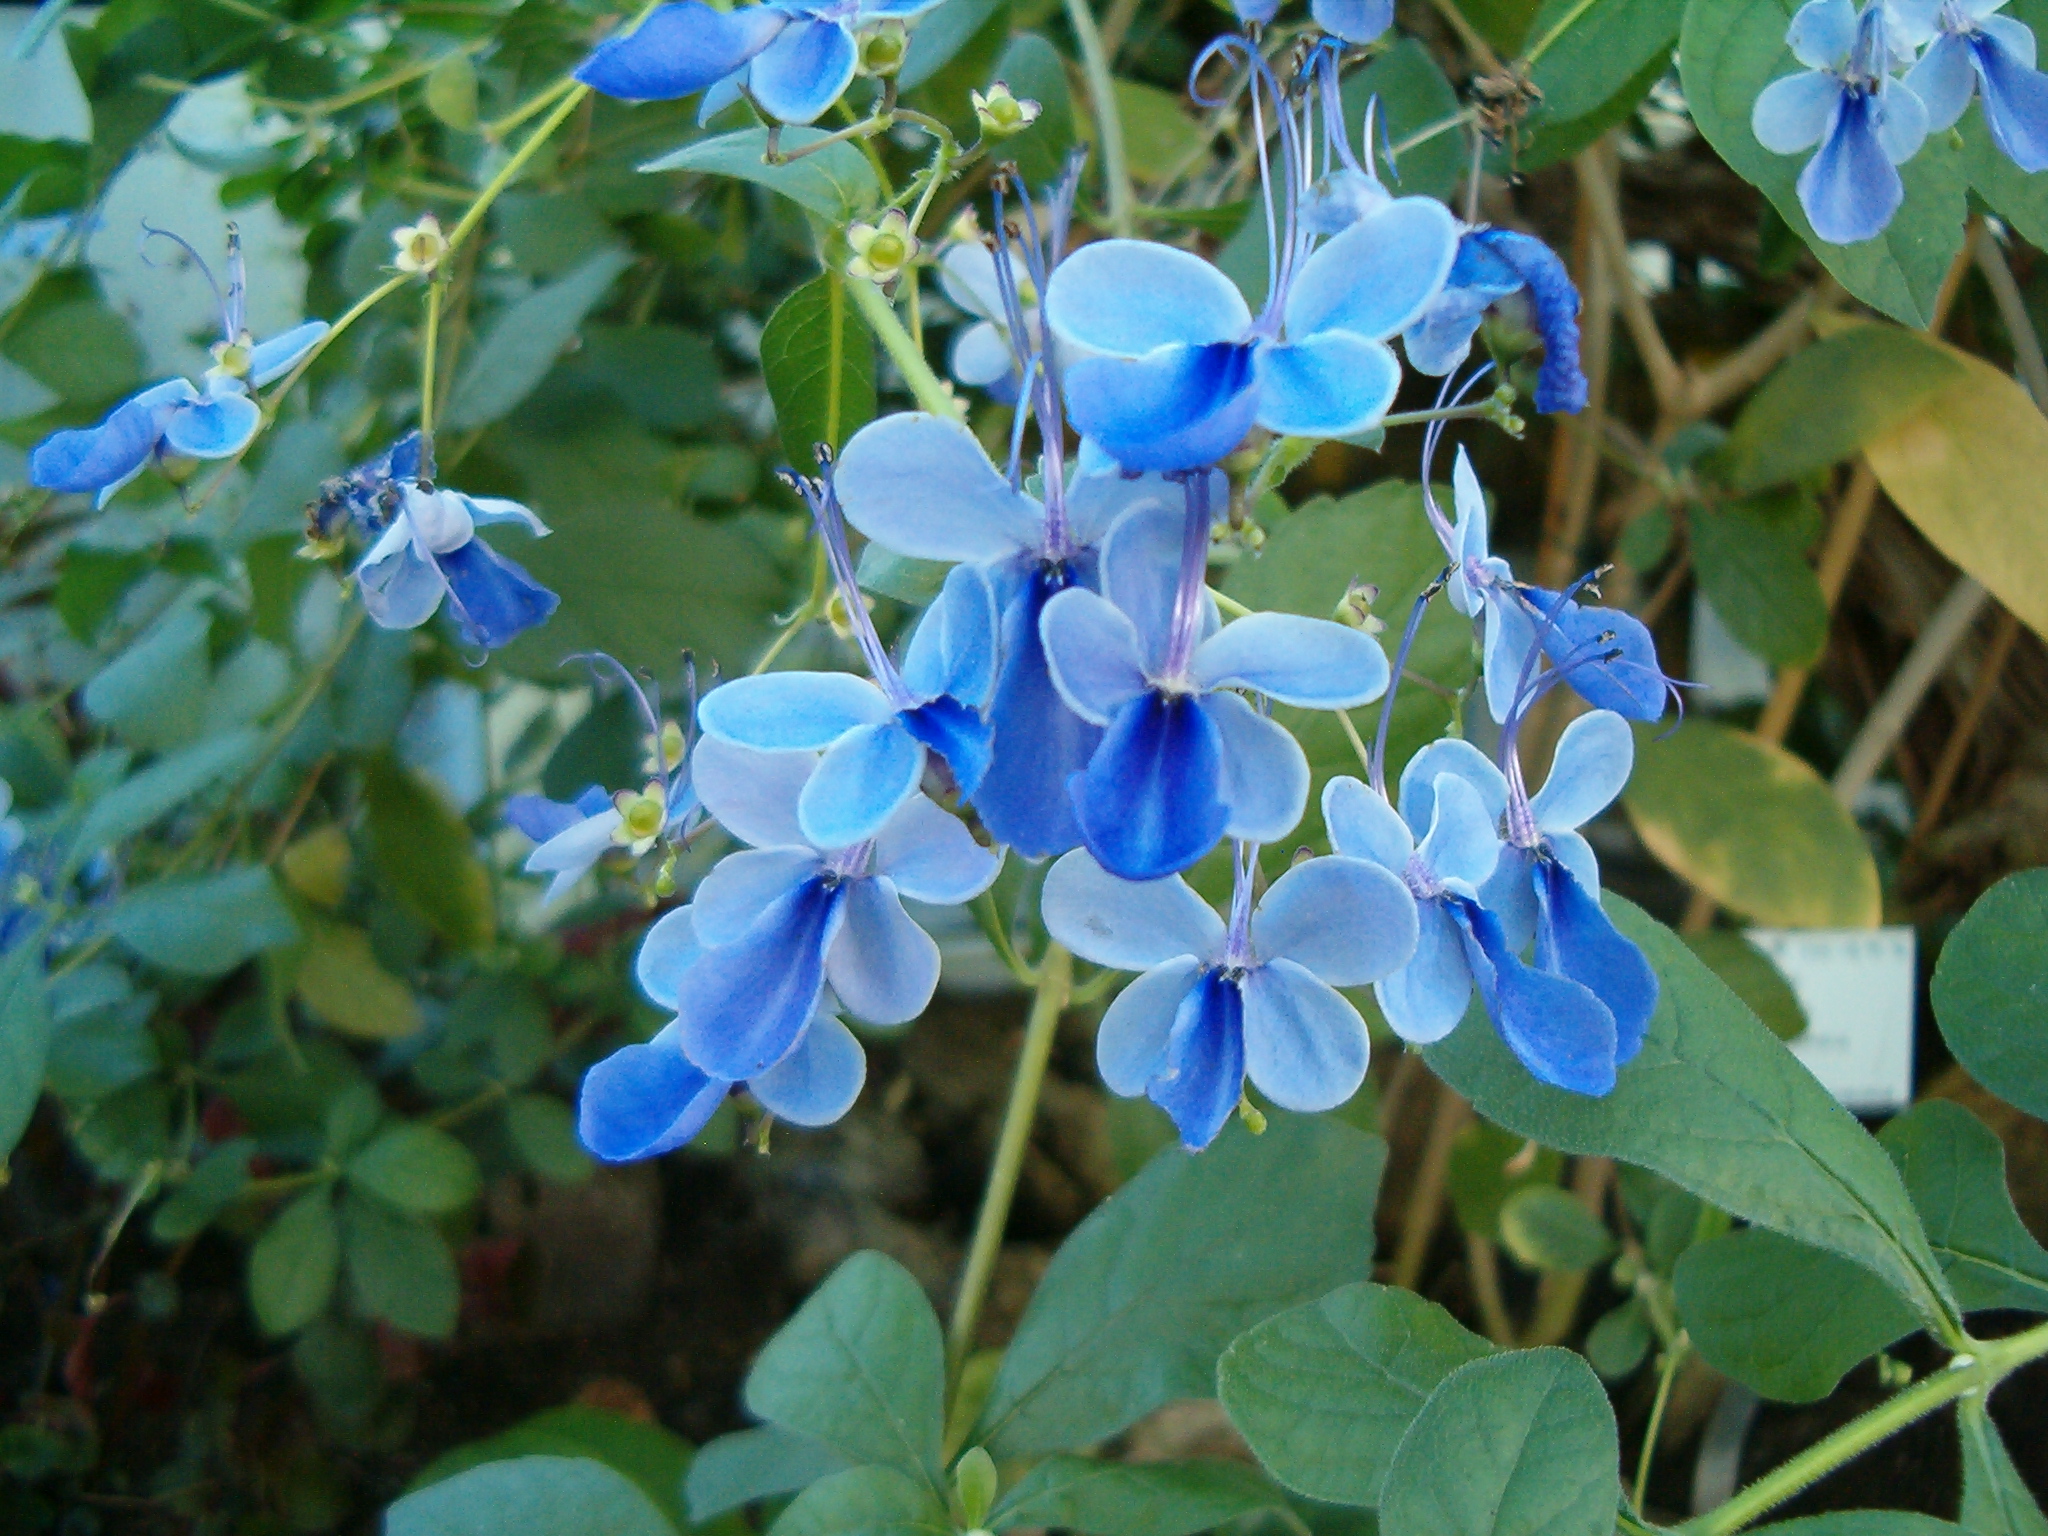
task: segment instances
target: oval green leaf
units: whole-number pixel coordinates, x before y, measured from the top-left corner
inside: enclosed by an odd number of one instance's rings
[[[1990,1091],[2037,1118],[2048,1118],[2048,868],[2010,874],[1978,899],[1948,938],[1935,969],[1931,992],[1935,1014],[1949,1047],[1966,1070]]]

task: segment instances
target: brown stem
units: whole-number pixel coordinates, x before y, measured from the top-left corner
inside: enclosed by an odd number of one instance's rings
[[[1466,1237],[1467,1254],[1474,1295],[1486,1336],[1502,1348],[1516,1348],[1517,1333],[1502,1294],[1497,1249],[1493,1242],[1480,1234],[1467,1232]]]
[[[1454,1143],[1470,1116],[1469,1104],[1449,1086],[1438,1081],[1436,1106],[1421,1164],[1404,1213],[1401,1236],[1391,1274],[1391,1284],[1413,1290],[1441,1220],[1450,1159]]]
[[[1985,712],[1996,693],[2001,674],[2019,636],[2022,624],[2009,610],[2000,610],[1996,629],[1969,694],[1952,727],[1902,853],[1902,860],[1917,853],[1926,836],[1934,830],[1958,777]]]
[[[1687,379],[1660,332],[1648,301],[1633,278],[1613,174],[1603,154],[1589,151],[1575,158],[1573,164],[1583,196],[1609,264],[1621,312],[1662,414],[1681,414],[1686,407]]]

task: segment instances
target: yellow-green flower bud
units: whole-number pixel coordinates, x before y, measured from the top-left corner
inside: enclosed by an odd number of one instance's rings
[[[661,781],[653,780],[640,792],[621,790],[614,797],[613,804],[622,819],[614,830],[611,838],[616,845],[628,848],[637,855],[645,852],[659,836],[666,822],[665,788]]]
[[[1042,105],[1035,100],[1017,98],[1005,82],[997,81],[985,95],[977,90],[971,92],[971,101],[984,137],[998,139],[1011,137],[1031,127],[1042,113]]]
[[[983,1528],[995,1501],[999,1485],[997,1469],[990,1454],[983,1447],[975,1446],[961,1456],[954,1469],[954,1486],[964,1524],[972,1530]]]
[[[856,223],[847,230],[847,241],[854,254],[846,269],[849,276],[887,286],[893,284],[918,256],[921,245],[910,229],[908,216],[898,209],[890,209],[877,224]]]
[[[861,34],[859,41],[859,69],[862,74],[878,78],[887,78],[896,75],[903,65],[908,49],[908,29],[901,20],[883,20]]]
[[[448,253],[448,243],[435,216],[428,212],[414,225],[401,227],[393,231],[392,238],[397,251],[393,264],[397,271],[432,276]]]

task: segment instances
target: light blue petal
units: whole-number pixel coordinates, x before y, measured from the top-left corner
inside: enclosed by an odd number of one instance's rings
[[[698,127],[707,126],[723,112],[740,101],[748,70],[743,65],[705,88],[700,100],[696,120]]]
[[[156,385],[118,406],[96,427],[55,432],[36,446],[29,459],[30,482],[41,488],[67,492],[100,491],[133,477],[146,464],[170,417],[186,404],[200,398],[192,383],[179,377]]]
[[[1205,968],[1201,961],[1184,956],[1167,962],[1137,977],[1116,996],[1100,1021],[1096,1041],[1097,1066],[1106,1086],[1121,1097],[1141,1096],[1163,1069],[1176,1013]]]
[[[1138,636],[1140,663],[1148,676],[1158,676],[1164,669],[1179,586],[1179,570],[1186,523],[1185,506],[1163,502],[1136,507],[1117,520],[1103,542],[1101,569],[1104,595],[1131,620]],[[1213,597],[1204,589],[1203,638],[1213,634],[1220,623]]]
[[[1222,748],[1222,774],[1218,793],[1229,814],[1224,830],[1230,838],[1263,843],[1279,842],[1301,822],[1310,785],[1310,769],[1301,747],[1284,727],[1259,713],[1239,695],[1214,692],[1199,698],[1198,705],[1216,729]]]
[[[1068,707],[1092,725],[1105,725],[1118,709],[1145,691],[1147,684],[1141,661],[1139,636],[1130,619],[1107,599],[1081,588],[1068,588],[1047,602],[1040,616],[1040,637],[1051,678]]]
[[[431,618],[447,592],[447,583],[436,563],[421,551],[416,541],[403,536],[408,530],[404,524],[395,524],[392,532],[401,537],[384,539],[356,568],[353,574],[366,612],[379,627],[396,630],[416,628]]]
[[[1954,125],[1966,109],[1976,89],[1976,77],[1967,40],[1956,33],[1939,35],[1905,77],[1905,84],[1925,107],[1929,131],[1940,132]]]
[[[612,834],[620,821],[618,812],[609,809],[596,817],[579,820],[539,845],[529,855],[523,866],[524,872],[532,874],[546,873],[554,876],[543,898],[543,909],[554,906],[614,845]]]
[[[1331,621],[1284,613],[1257,613],[1235,620],[1198,646],[1191,664],[1192,679],[1202,688],[1242,687],[1256,690],[1279,702],[1305,708],[1337,709],[1354,707],[1379,699],[1388,687],[1389,663],[1377,640],[1360,630]]]
[[[539,516],[523,504],[506,498],[474,497],[458,492],[452,493],[465,509],[475,526],[510,525],[519,526],[535,537],[548,537],[551,531]]]
[[[1397,198],[1320,247],[1297,271],[1285,303],[1286,336],[1295,343],[1324,330],[1340,330],[1383,341],[1415,321],[1443,286],[1458,251],[1459,224],[1444,205],[1428,197]]]
[[[1005,307],[993,252],[978,240],[963,240],[947,245],[937,260],[938,275],[946,297],[962,311],[983,321],[998,324],[1005,318]]]
[[[711,947],[735,941],[747,932],[766,909],[789,894],[795,887],[821,873],[821,862],[811,850],[795,848],[738,851],[724,857],[699,883],[690,906],[697,943]]]
[[[1439,774],[1434,787],[1435,810],[1431,829],[1418,851],[1421,859],[1440,881],[1456,881],[1476,890],[1490,878],[1498,862],[1502,844],[1495,817],[1490,814],[1469,781],[1453,773]]]
[[[1893,80],[1886,82],[1875,99],[1873,119],[1880,146],[1893,165],[1903,164],[1919,150],[1928,133],[1928,115],[1922,101],[1907,87]]]
[[[1180,514],[1185,499],[1182,487],[1155,473],[1133,478],[1122,474],[1113,465],[1104,473],[1081,472],[1073,475],[1067,490],[1067,513],[1072,542],[1077,549],[1101,544],[1111,527],[1126,513],[1139,507],[1156,506]],[[1227,477],[1217,474],[1210,505],[1227,506]]]
[[[1449,773],[1466,781],[1475,791],[1490,825],[1498,825],[1505,812],[1509,795],[1507,781],[1493,761],[1468,740],[1443,738],[1430,743],[1411,757],[1401,775],[1397,798],[1403,819],[1417,840],[1427,836],[1435,819],[1435,783],[1440,776]]]
[[[1877,138],[1871,97],[1846,93],[1839,98],[1830,126],[1817,152],[1800,173],[1796,184],[1801,204],[1818,236],[1828,242],[1847,245],[1871,239],[1883,231],[1903,199],[1903,183]]]
[[[1492,586],[1484,592],[1485,631],[1483,672],[1489,710],[1497,723],[1505,723],[1513,706],[1530,653],[1536,644],[1537,624],[1515,592]],[[1540,664],[1526,669],[1532,682],[1540,670]]]
[[[329,328],[325,321],[310,321],[257,344],[251,351],[249,376],[252,387],[261,388],[287,373],[326,336]]]
[[[1347,1102],[1363,1082],[1370,1052],[1368,1029],[1354,1006],[1305,967],[1281,958],[1247,971],[1241,984],[1244,997],[1243,1029],[1246,1076],[1280,1107],[1300,1112],[1321,1112]]]
[[[837,1121],[853,1106],[865,1082],[865,1051],[844,1024],[829,1014],[821,1014],[813,1020],[796,1047],[780,1062],[748,1083],[748,1089],[764,1108],[784,1122],[804,1127],[821,1127]]]
[[[948,696],[977,709],[986,704],[994,682],[997,657],[995,596],[987,577],[978,567],[962,564],[949,572],[939,595],[917,625],[901,667],[902,680],[915,696],[926,699]]]
[[[884,877],[848,882],[845,922],[828,953],[826,975],[844,1010],[867,1023],[885,1027],[909,1022],[922,1014],[935,992],[941,966],[939,947],[905,911],[892,883]]]
[[[705,734],[691,753],[691,783],[708,813],[736,838],[757,847],[807,847],[797,814],[798,800],[816,765],[816,755],[798,752],[764,753],[732,745]]]
[[[1828,72],[1812,70],[1773,81],[1758,96],[1752,110],[1752,133],[1764,148],[1778,154],[1793,154],[1819,143],[1842,92],[1839,80]],[[1970,84],[1966,57],[1965,84]]]
[[[848,886],[817,879],[805,883],[771,906],[745,935],[729,944],[705,949],[677,981],[676,996],[681,1042],[691,1061],[710,1076],[744,1082],[766,1071],[793,1049],[816,1010],[825,982],[825,956],[843,927]]]
[[[1472,981],[1459,928],[1439,901],[1418,903],[1418,938],[1414,955],[1405,967],[1375,985],[1375,995],[1389,1024],[1402,1039],[1415,1044],[1430,1044],[1445,1037],[1458,1025],[1470,1003]]]
[[[1410,366],[1421,373],[1441,378],[1456,370],[1469,355],[1474,336],[1492,299],[1482,292],[1466,288],[1446,287],[1433,299],[1420,318],[1402,332],[1403,348]]]
[[[1366,860],[1397,874],[1403,874],[1416,845],[1412,833],[1389,803],[1357,778],[1341,774],[1326,783],[1321,802],[1324,824],[1334,851],[1347,857]]]
[[[635,977],[644,996],[657,1007],[674,1011],[680,978],[695,962],[703,950],[695,936],[693,915],[688,905],[667,912],[648,929],[635,958]]]
[[[1597,858],[1591,846],[1582,835],[1574,831],[1565,831],[1546,835],[1546,842],[1555,860],[1571,872],[1583,888],[1597,894],[1600,887],[1600,877]]]
[[[1483,583],[1474,584],[1473,568],[1486,572],[1491,561],[1487,502],[1463,444],[1459,446],[1453,468],[1454,534],[1455,548],[1450,552],[1453,564],[1447,591],[1454,609],[1468,617],[1477,617],[1485,600]]]
[[[231,457],[247,446],[261,426],[262,410],[245,394],[226,390],[198,401],[188,402],[170,414],[163,431],[165,451],[189,458],[209,460]]]
[[[1895,48],[1910,50],[1918,48],[1936,36],[1946,0],[1884,0],[1889,40]],[[1990,0],[1993,5],[2003,4],[2006,0]]]
[[[1982,33],[1989,38],[2008,56],[2009,60],[2025,70],[2037,68],[2036,37],[2026,24],[2013,17],[1995,15],[1987,12],[1975,18]],[[2005,0],[1995,0],[2000,5]]]
[[[709,691],[698,707],[698,722],[704,734],[759,751],[824,750],[854,728],[892,721],[896,712],[878,687],[865,679],[843,672],[784,672],[737,678]]]
[[[657,8],[632,33],[607,39],[575,70],[575,79],[606,95],[628,101],[679,99],[710,87],[742,67],[780,33],[790,18],[769,6],[744,6],[728,15],[696,0],[684,0]]]
[[[1332,986],[1360,986],[1382,978],[1408,962],[1416,942],[1416,903],[1402,879],[1374,862],[1331,855],[1296,864],[1275,881],[1253,912],[1249,930],[1256,955],[1263,961],[1292,961]]]
[[[1346,331],[1324,330],[1291,343],[1262,347],[1255,355],[1260,388],[1257,422],[1276,434],[1310,437],[1342,437],[1362,432],[1377,424],[1390,408],[1400,385],[1400,364],[1386,344]]]
[[[903,897],[933,905],[950,905],[968,902],[991,886],[1001,868],[1002,854],[980,846],[963,823],[923,795],[914,795],[900,807],[876,837],[873,854],[873,873],[889,878]]]
[[[1375,41],[1392,26],[1394,14],[1394,0],[1313,0],[1311,9],[1313,18],[1318,26],[1354,45],[1364,45]]]
[[[1255,422],[1259,398],[1255,346],[1221,342],[1197,346],[1170,344],[1136,358],[1107,356],[1082,358],[1068,369],[1064,382],[1070,420],[1079,431],[1097,440],[1119,465],[1134,471],[1181,471],[1216,464],[1236,448]]]
[[[1057,861],[1047,875],[1041,899],[1041,914],[1052,937],[1089,962],[1117,970],[1145,971],[1185,956],[1207,963],[1220,952],[1226,934],[1223,920],[1178,875],[1134,883],[1106,872],[1086,849],[1075,849]]]
[[[925,749],[894,717],[884,723],[857,727],[843,735],[825,752],[798,800],[798,819],[808,842],[820,849],[844,849],[872,838],[916,789],[925,769]]]
[[[948,358],[948,369],[954,379],[963,386],[984,389],[1015,377],[1017,373],[1017,361],[1006,332],[992,321],[981,321],[961,328],[953,337]]]
[[[649,1043],[625,1047],[593,1066],[584,1079],[578,1099],[578,1135],[584,1146],[595,1156],[608,1162],[625,1162],[658,1155],[684,1145],[698,1134],[730,1093],[731,1084],[703,1074],[686,1059],[672,1026]]]
[[[770,116],[791,124],[811,124],[834,104],[852,81],[858,62],[858,49],[849,31],[841,23],[826,21],[794,21],[754,58],[749,70],[749,85],[756,100]]]
[[[1043,314],[1057,340],[1077,359],[1094,355],[1137,358],[1171,345],[1195,346],[1242,340],[1253,319],[1238,288],[1214,266],[1194,254],[1144,240],[1113,239],[1088,244],[1067,257],[1054,272],[1044,299]]]
[[[922,413],[907,412],[888,415],[860,429],[846,445],[834,471],[833,482],[849,523],[886,549],[919,559],[977,562],[1004,558],[1021,549],[1038,549],[1044,538],[1043,511],[1038,502],[1012,489],[965,425]]]
[[[1820,70],[1834,68],[1845,62],[1854,44],[1857,26],[1857,12],[1853,0],[1809,0],[1791,19],[1785,40],[1796,58],[1811,69]]]
[[[1611,711],[1595,710],[1573,720],[1560,735],[1546,782],[1530,803],[1541,830],[1552,834],[1577,828],[1600,814],[1624,789],[1633,766],[1633,735],[1626,720]]]

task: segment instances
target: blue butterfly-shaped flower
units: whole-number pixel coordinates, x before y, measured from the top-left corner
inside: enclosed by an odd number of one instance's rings
[[[1929,45],[1903,81],[1926,106],[1929,132],[1938,132],[1955,124],[1974,95],[1981,100],[1986,126],[1996,146],[2029,174],[2048,169],[2048,77],[2036,68],[2036,37],[2023,22],[1997,14],[2008,0],[1890,0],[1894,17],[1908,37],[1929,36]]]

